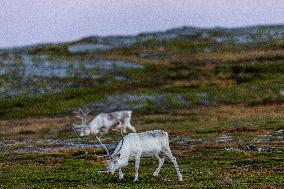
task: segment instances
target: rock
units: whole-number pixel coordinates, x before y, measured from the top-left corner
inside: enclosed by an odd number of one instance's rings
[[[233,140],[233,137],[231,136],[223,135],[222,137],[218,137],[216,140],[216,142],[220,143],[225,142],[229,142]]]
[[[210,47],[207,47],[202,50],[207,53],[208,53],[213,51],[214,50]]]
[[[284,133],[284,129],[279,129],[281,130],[276,131],[276,134],[281,135],[283,135]]]
[[[54,93],[63,91],[70,88],[86,87],[84,83],[79,83],[75,81],[71,81],[65,82],[56,78],[59,77],[61,78],[70,77],[89,78],[98,79],[107,75],[116,80],[126,80],[126,75],[123,71],[126,69],[141,69],[145,67],[143,65],[137,64],[131,62],[123,61],[107,60],[94,56],[75,58],[70,59],[65,57],[55,58],[50,55],[45,55],[41,54],[37,55],[25,54],[27,53],[18,54],[8,53],[7,59],[0,56],[0,75],[7,74],[7,82],[4,82],[0,87],[0,98],[14,97],[19,96],[36,96],[47,93]]]
[[[111,172],[111,170],[100,170],[96,172],[98,173],[102,174],[100,173],[106,174],[110,174]]]
[[[192,107],[192,103],[188,100],[187,100],[185,96],[181,94],[177,94],[179,95],[176,95],[174,99],[175,99],[175,103],[176,102],[178,106],[189,108]]]
[[[133,110],[142,108],[147,106],[147,102],[154,99],[154,97],[149,95],[139,94],[132,94],[124,93],[126,94],[112,95],[107,97],[104,101],[105,102],[100,102],[92,104],[89,105],[90,108],[94,108],[100,111],[101,112],[109,112],[123,110]]]
[[[122,94],[118,94],[109,96],[105,99],[99,102],[87,104],[87,105],[90,109],[94,109],[100,112],[109,112],[123,110],[134,110],[141,109],[149,107],[156,108],[164,108],[177,107],[175,106],[182,107],[187,107],[187,108],[191,107],[191,102],[187,100],[185,96],[180,94],[173,94],[163,93],[154,95],[138,94],[133,94],[126,93]]]
[[[247,145],[243,147],[244,150],[255,151],[257,150],[257,147],[254,145]]]
[[[254,140],[254,142],[262,143],[266,143],[272,140],[272,135],[259,135],[257,139],[256,137]]]
[[[169,108],[169,105],[167,103],[167,99],[166,101],[167,95],[164,93],[156,95],[154,100],[157,107],[160,108]]]
[[[178,144],[187,144],[189,142],[189,138],[187,137],[177,137],[174,139],[170,141],[172,141],[176,142]]]
[[[72,45],[68,47],[68,51],[71,53],[83,53],[88,52],[103,51],[110,50],[112,47],[110,45],[102,44],[74,44],[76,45]]]
[[[192,138],[188,141],[196,143],[199,142],[203,142],[205,140],[201,138]]]
[[[129,62],[125,61],[120,61],[104,60],[99,60],[101,61],[97,61],[97,67],[100,69],[104,70],[108,70],[108,71],[120,68],[120,69],[133,68],[138,68],[142,69],[144,66],[142,65]]]
[[[225,147],[224,150],[227,151],[237,151],[238,149],[239,148],[231,147]]]
[[[265,147],[258,147],[257,150],[259,152],[275,152],[278,150],[274,147],[267,146]]]
[[[210,106],[214,104],[212,101],[210,101],[208,93],[204,92],[206,93],[197,93],[196,95],[199,100],[198,104],[199,103],[201,105]]]
[[[254,145],[248,145],[242,148],[245,150],[253,151],[264,152],[276,152],[278,151],[275,147],[267,146],[262,147],[258,147]]]

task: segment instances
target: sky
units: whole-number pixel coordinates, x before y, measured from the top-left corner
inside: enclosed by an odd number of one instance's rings
[[[21,46],[42,43],[70,41],[93,35],[127,35],[150,31],[158,31],[186,25],[200,27],[234,27],[263,24],[284,24],[284,0],[0,0],[0,48]]]

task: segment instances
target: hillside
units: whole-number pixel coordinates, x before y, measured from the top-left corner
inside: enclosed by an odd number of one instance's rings
[[[30,115],[47,115],[70,112],[78,107],[88,104],[95,111],[110,111],[118,109],[136,109],[140,111],[158,111],[166,107],[181,108],[187,108],[198,105],[245,104],[249,105],[282,103],[284,90],[283,82],[284,60],[284,26],[257,26],[231,29],[223,28],[206,29],[202,28],[186,27],[171,29],[164,32],[144,33],[134,36],[111,36],[103,37],[93,36],[69,43],[40,45],[10,49],[1,49],[0,54],[0,96],[1,100],[0,111],[0,117],[24,117]],[[60,100],[55,104],[51,102]]]

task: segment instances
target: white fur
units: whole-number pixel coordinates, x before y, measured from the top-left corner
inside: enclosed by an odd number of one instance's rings
[[[153,131],[149,131],[140,133],[131,133],[125,136],[123,140],[121,140],[114,152],[111,156],[112,160],[108,161],[108,169],[113,173],[118,170],[120,180],[123,179],[123,174],[121,168],[127,167],[129,160],[135,159],[135,177],[134,181],[138,181],[138,174],[140,159],[141,156],[152,156],[156,157],[159,161],[158,167],[153,174],[153,176],[158,176],[160,170],[164,162],[165,158],[160,156],[161,151],[165,155],[171,160],[174,165],[179,181],[183,181],[182,176],[179,170],[178,165],[175,158],[172,154],[169,145],[168,133],[163,131],[157,130]]]
[[[131,117],[132,111],[115,111],[117,112],[107,113],[101,113],[99,114],[88,123],[85,122],[87,121],[82,121],[81,125],[79,125],[73,124],[73,129],[81,135],[79,136],[84,136],[92,134],[98,135],[96,134],[104,134],[108,133],[109,129],[118,129],[126,133],[126,128],[129,128],[131,131],[136,132],[135,128],[130,124]]]

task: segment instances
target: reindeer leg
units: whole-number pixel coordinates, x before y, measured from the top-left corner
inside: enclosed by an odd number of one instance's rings
[[[123,130],[122,126],[120,129],[120,133],[123,138],[123,133],[125,133]]]
[[[124,179],[124,177],[121,167],[118,171],[119,175],[119,179],[122,180]]]
[[[182,176],[179,169],[176,159],[172,154],[170,149],[168,148],[164,149],[163,148],[163,153],[171,160],[174,165],[174,167],[175,167],[178,178],[178,179],[181,183],[183,180]]]
[[[165,158],[163,157],[161,158],[159,154],[160,153],[155,153],[154,155],[159,161],[158,167],[157,168],[153,174],[153,176],[158,176],[159,173],[162,166],[163,166]]]
[[[131,130],[131,131],[135,133],[136,131],[136,130],[130,123],[125,126]],[[126,127],[125,130],[126,132]]]
[[[134,182],[138,181],[138,175],[140,160],[141,154],[136,154],[135,159],[135,175]]]
[[[103,147],[107,153],[108,157],[110,155],[108,150],[106,146],[101,142],[100,138],[101,136],[100,137],[96,136],[97,139]]]
[[[127,131],[126,127],[122,127],[124,128],[121,128],[121,132],[126,133],[127,133]]]

